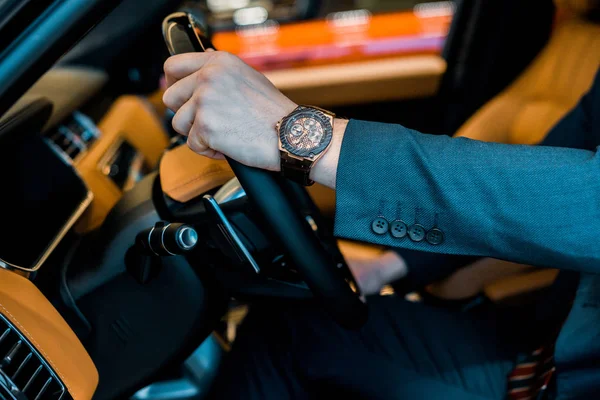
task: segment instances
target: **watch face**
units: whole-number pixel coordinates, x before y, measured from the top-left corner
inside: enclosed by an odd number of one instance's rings
[[[329,118],[322,112],[318,110],[309,108],[302,108],[295,111],[283,119],[279,131],[282,148],[297,156],[309,158],[314,158],[325,150],[331,141],[333,129]]]

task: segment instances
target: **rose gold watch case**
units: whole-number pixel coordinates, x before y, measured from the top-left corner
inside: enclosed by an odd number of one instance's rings
[[[288,157],[298,160],[313,163],[323,156],[330,146],[333,138],[333,125],[335,114],[317,107],[311,106],[299,106],[282,119],[276,124],[276,128],[278,135],[279,150]],[[305,124],[310,124],[310,120],[318,122],[321,137],[318,144],[308,147],[306,146],[298,148],[299,141],[306,143],[311,133],[306,131]],[[302,133],[298,138],[298,143],[294,144],[289,142],[290,132],[281,132],[286,126],[291,128],[294,124],[299,125],[298,122],[302,122],[304,129]]]

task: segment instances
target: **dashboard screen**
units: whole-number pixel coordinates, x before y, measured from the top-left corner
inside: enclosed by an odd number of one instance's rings
[[[0,128],[0,171],[0,187],[3,188],[0,203],[0,220],[3,224],[3,228],[0,232],[0,259],[8,263],[25,268],[33,268],[43,261],[50,251],[73,222],[73,217],[81,213],[87,204],[88,189],[69,163],[62,158],[37,132],[18,132],[21,125],[12,123],[10,129],[15,131],[11,140],[2,140],[6,135]]]

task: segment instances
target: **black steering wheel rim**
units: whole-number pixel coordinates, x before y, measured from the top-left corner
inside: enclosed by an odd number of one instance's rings
[[[228,158],[228,162],[246,193],[250,201],[254,204],[266,223],[285,250],[316,298],[322,302],[324,307],[336,322],[345,328],[354,329],[361,327],[367,321],[368,311],[366,303],[361,297],[360,292],[346,264],[342,263],[339,267],[334,264],[331,256],[286,194],[273,173],[247,166]]]

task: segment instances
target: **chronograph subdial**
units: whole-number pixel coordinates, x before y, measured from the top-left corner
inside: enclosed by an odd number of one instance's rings
[[[323,137],[324,132],[323,127],[317,120],[310,118],[300,118],[291,125],[288,135],[288,141],[299,149],[309,151],[319,145]]]

